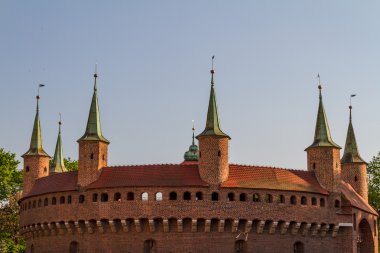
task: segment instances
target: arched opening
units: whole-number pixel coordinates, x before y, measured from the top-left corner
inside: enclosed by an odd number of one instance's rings
[[[79,203],[84,203],[85,199],[85,196],[84,195],[80,195],[79,198]]]
[[[335,208],[340,208],[340,201],[339,200],[335,200],[335,206],[334,204]]]
[[[127,200],[134,200],[134,193],[132,192],[128,192],[127,195]]]
[[[265,197],[265,202],[268,203],[272,203],[273,202],[273,198],[271,194],[266,194]]]
[[[283,195],[279,195],[278,199],[278,203],[283,203],[281,204],[285,203],[285,196]]]
[[[170,192],[169,196],[169,200],[177,200],[177,193],[175,192]]]
[[[92,152],[90,155],[90,159],[94,159],[94,154]]]
[[[360,253],[374,253],[374,243],[372,233],[370,226],[370,225],[367,220],[363,219],[359,224],[358,229],[359,227],[359,234],[357,240],[357,252]]]
[[[294,253],[302,253],[306,252],[304,250],[304,244],[302,242],[298,241],[294,243]]]
[[[304,196],[302,196],[301,199],[301,205],[307,205],[307,198]]]
[[[148,199],[148,194],[149,193],[145,192],[141,194],[141,198],[143,201],[147,201]]]
[[[26,170],[25,168],[26,172],[29,172],[30,168],[29,166],[26,166]],[[32,244],[32,246],[33,246],[33,245]]]
[[[65,202],[65,198],[66,197],[62,196],[60,198],[60,204],[64,204]]]
[[[153,240],[152,239],[144,241],[144,253],[155,253],[156,251],[156,242]]]
[[[317,200],[314,196],[311,201],[313,203],[311,204],[315,206],[316,204],[317,206]]]
[[[354,178],[355,183],[356,182],[358,181],[358,177],[356,175]]]
[[[78,253],[79,251],[79,243],[75,241],[72,241],[70,244],[69,253]]]
[[[40,198],[38,201],[38,205],[36,206],[41,207],[42,204],[42,200]]]
[[[184,191],[183,198],[185,200],[191,200],[191,193],[187,191],[185,193]]]
[[[107,202],[108,200],[108,194],[106,193],[102,193],[101,196],[101,202]]]
[[[242,253],[246,252],[245,248],[246,242],[243,240],[238,240],[236,241],[235,242],[235,252],[238,253]]]
[[[67,199],[67,203],[70,204],[72,203],[72,197],[70,194]]]
[[[121,194],[118,192],[117,191],[114,195],[114,201],[121,201]]]
[[[157,192],[155,196],[155,200],[158,201],[162,201],[163,200],[163,196],[162,192]]]
[[[48,199],[46,197],[44,200],[44,206],[48,206]]]
[[[234,201],[235,199],[234,193],[231,192],[227,194],[227,200],[230,201]]]
[[[239,197],[239,200],[242,201],[246,201],[246,194],[245,193],[241,193]]]
[[[323,207],[325,206],[325,200],[326,199],[322,198],[320,200],[320,206]]]
[[[217,192],[213,192],[212,195],[212,199],[211,197],[212,201],[218,201],[219,199],[219,194]]]
[[[253,202],[259,202],[260,200],[260,195],[257,193],[256,192],[253,196]]]
[[[203,196],[202,192],[196,192],[196,200],[203,200]]]
[[[297,200],[296,196],[292,195],[294,196],[291,196],[290,201],[291,204],[293,205],[297,204]]]
[[[33,208],[36,208],[36,201],[34,199],[33,204]]]
[[[94,193],[92,197],[92,201],[95,202],[99,201],[98,200],[98,194],[96,193]]]
[[[34,253],[35,252],[34,249],[34,245],[32,244],[30,248],[30,253]]]
[[[56,197],[53,197],[52,200],[52,205],[56,205]]]
[[[219,149],[218,153],[218,157],[222,156],[221,155],[221,151]]]

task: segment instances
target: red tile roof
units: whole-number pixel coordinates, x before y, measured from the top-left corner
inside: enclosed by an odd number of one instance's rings
[[[349,201],[351,205],[362,210],[373,214],[378,215],[378,214],[357,192],[353,189],[351,185],[343,181],[342,180],[340,187],[340,189],[345,198]]]
[[[33,196],[43,194],[55,192],[59,192],[72,191],[76,190],[77,184],[77,171],[72,171],[74,172],[55,173],[46,177],[43,177],[37,180],[36,180],[35,184],[31,190],[25,197]]]
[[[313,172],[297,170],[292,170],[269,167],[253,166],[230,164],[230,171],[228,180],[222,183],[221,187],[238,188],[272,189],[278,190],[309,192],[325,194],[329,194],[326,190],[320,186]]]
[[[110,187],[119,187],[128,186],[132,187],[153,186],[208,186],[208,184],[201,180],[198,170],[197,164],[186,164],[182,165],[174,164],[163,164],[161,165],[151,165],[129,166],[109,167],[103,168],[100,176],[98,180],[92,183],[87,187],[88,189]]]

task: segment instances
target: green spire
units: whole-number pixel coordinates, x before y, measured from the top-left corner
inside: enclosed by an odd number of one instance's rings
[[[199,146],[195,145],[195,138],[194,133],[195,129],[193,124],[192,133],[192,145],[190,145],[189,150],[185,152],[184,157],[185,161],[198,161],[198,147]]]
[[[100,120],[100,116],[98,103],[97,90],[97,86],[96,81],[98,76],[95,72],[94,77],[94,91],[91,104],[88,120],[86,129],[85,133],[78,141],[78,142],[83,141],[102,141],[108,143],[110,142],[107,139],[103,137],[101,130]]]
[[[365,163],[365,162],[361,157],[359,153],[357,145],[354,131],[352,123],[352,107],[350,104],[349,108],[350,112],[349,117],[349,123],[346,140],[344,152],[343,156],[341,160],[341,163]]]
[[[59,131],[56,146],[53,160],[51,165],[50,170],[51,174],[53,172],[57,173],[62,172],[66,172],[67,170],[64,164],[64,160],[63,153],[61,137],[61,121],[59,121]]]
[[[22,155],[22,157],[29,156],[45,156],[50,157],[44,150],[43,148],[42,139],[41,129],[39,115],[39,101],[40,97],[38,96],[36,97],[37,101],[37,105],[36,114],[34,122],[33,130],[31,138],[30,148],[29,149],[26,153]]]
[[[327,119],[322,100],[321,85],[318,86],[319,90],[319,105],[317,118],[315,132],[314,140],[313,144],[306,149],[310,148],[315,147],[330,147],[341,148],[340,146],[333,142],[331,136]]]
[[[223,132],[220,128],[218,114],[217,105],[214,87],[214,74],[215,72],[213,68],[211,71],[211,88],[209,102],[208,111],[207,115],[206,126],[203,132],[196,137],[198,138],[202,136],[215,136],[226,137],[230,138],[228,135]]]

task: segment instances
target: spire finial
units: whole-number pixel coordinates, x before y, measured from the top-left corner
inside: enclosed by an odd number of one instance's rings
[[[195,145],[195,139],[194,141],[195,137],[195,133],[194,135],[195,129],[194,124],[194,120],[192,120],[192,145]]]
[[[352,121],[352,98],[356,96],[356,94],[351,94],[350,97],[350,102],[349,109],[350,113],[349,114],[349,119],[351,123]]]
[[[215,74],[214,67],[214,61],[215,55],[213,55],[212,58],[212,67],[210,72],[212,76],[211,79],[211,85],[214,85],[214,72]]]
[[[97,62],[95,65],[94,80],[94,91],[98,90],[97,89],[97,86],[96,81],[98,76],[97,73]]]
[[[319,98],[322,99],[322,92],[321,94],[322,87],[320,78],[320,74],[318,72],[317,79],[318,77],[318,82],[319,86],[318,84],[319,94]]]
[[[58,121],[59,127],[59,134],[61,132],[61,128],[62,122],[61,117],[61,113],[59,113],[59,123]]]

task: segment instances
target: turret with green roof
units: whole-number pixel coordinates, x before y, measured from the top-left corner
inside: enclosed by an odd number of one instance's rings
[[[187,161],[198,161],[198,156],[199,158],[198,151],[198,147],[199,146],[195,145],[195,138],[194,133],[195,129],[193,125],[192,132],[192,145],[190,145],[189,150],[185,152],[184,156],[184,160]]]
[[[61,135],[61,121],[59,121],[59,129],[54,156],[52,162],[50,169],[50,173],[55,173],[66,172],[67,170],[64,164],[64,160],[63,153]]]

